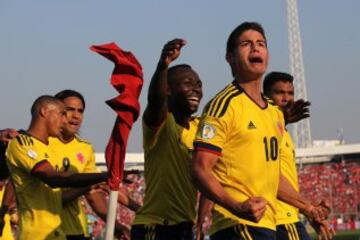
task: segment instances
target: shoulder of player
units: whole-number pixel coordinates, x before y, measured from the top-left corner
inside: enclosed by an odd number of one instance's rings
[[[81,136],[75,135],[75,141],[78,143],[84,144],[89,146],[93,146],[92,145],[89,141],[85,139],[80,137]]]
[[[212,117],[216,117],[219,118],[223,116],[235,98],[239,97],[240,96],[244,93],[243,89],[237,84],[233,82],[226,87],[217,94],[205,107],[204,112],[208,115]]]
[[[19,145],[23,147],[33,146],[34,144],[34,138],[25,131],[24,130],[20,130],[18,135],[9,143],[9,145],[13,145],[14,144]]]

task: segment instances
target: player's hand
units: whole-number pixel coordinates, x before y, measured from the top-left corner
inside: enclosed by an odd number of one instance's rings
[[[7,129],[0,130],[0,141],[2,142],[6,142],[6,143],[8,142],[18,135],[18,132],[14,129],[7,128]]]
[[[325,200],[321,200],[319,204],[317,204],[317,207],[320,207],[323,215],[324,215],[324,217],[326,220],[331,212],[331,207],[329,202]]]
[[[186,41],[182,39],[175,39],[171,41],[170,41],[164,45],[159,62],[159,65],[163,67],[168,67],[170,63],[177,59],[180,54],[181,49],[186,43]]]
[[[235,213],[238,217],[243,218],[250,221],[256,222],[256,223],[260,221],[264,215],[266,208],[267,202],[264,198],[260,197],[250,197],[250,198],[243,202],[239,204],[236,210],[235,209]]]
[[[323,200],[318,204],[316,205],[312,205],[310,204],[304,209],[303,214],[307,217],[309,221],[321,222],[327,219],[330,212],[330,208],[327,202]]]
[[[285,124],[294,123],[306,118],[307,118],[310,116],[309,111],[310,102],[309,101],[305,101],[302,99],[300,99],[295,102],[292,102],[287,105],[283,110],[285,122]]]
[[[336,234],[334,229],[330,227],[330,226],[327,221],[318,222],[312,221],[310,221],[311,226],[313,227],[317,234],[318,240],[332,240]]]

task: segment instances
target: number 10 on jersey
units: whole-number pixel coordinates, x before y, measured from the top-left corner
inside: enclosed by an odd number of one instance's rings
[[[276,161],[278,156],[278,143],[277,138],[273,136],[269,139],[266,137],[263,138],[264,148],[265,149],[266,161],[268,161],[271,159],[272,161]]]

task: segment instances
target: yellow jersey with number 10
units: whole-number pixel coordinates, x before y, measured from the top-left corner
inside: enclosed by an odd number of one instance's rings
[[[268,204],[263,218],[257,223],[245,220],[234,215],[223,207],[215,204],[213,211],[213,222],[210,231],[210,235],[218,231],[239,224],[238,223],[275,230],[276,226],[275,215],[280,172],[279,149],[284,133],[284,121],[282,112],[275,106],[265,99],[267,103],[266,107],[262,108],[254,102],[238,84],[234,81],[212,99],[205,108],[201,119],[198,133],[194,145],[196,151],[207,151],[219,156],[218,160],[213,170],[213,173],[226,192],[235,199],[242,202],[253,196],[260,196],[266,199]]]

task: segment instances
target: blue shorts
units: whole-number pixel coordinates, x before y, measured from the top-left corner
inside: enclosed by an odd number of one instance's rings
[[[179,224],[173,225],[133,225],[131,229],[131,239],[134,240],[193,240],[193,230],[192,232],[193,222],[184,222]]]
[[[301,222],[295,222],[297,223],[287,224],[277,225],[276,231],[276,235],[277,239],[286,240],[312,240],[306,231],[306,230],[304,226]]]
[[[210,238],[212,240],[265,240],[275,240],[276,238],[276,232],[272,230],[266,228],[256,227],[240,224],[239,225],[233,226],[219,231],[211,235]]]

